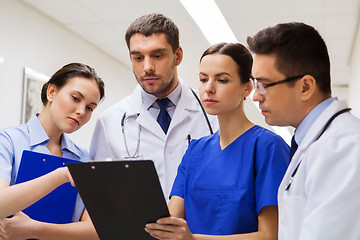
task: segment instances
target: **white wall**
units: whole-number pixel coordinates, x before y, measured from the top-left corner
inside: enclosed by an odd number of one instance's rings
[[[72,134],[71,137],[75,142],[86,148],[89,147],[92,134],[96,119],[100,113],[120,99],[131,93],[134,88],[136,83],[131,70],[114,59],[105,54],[87,42],[31,8],[16,1],[10,0],[0,0],[0,57],[5,60],[2,64],[0,60],[0,128],[17,125],[21,121],[23,77],[23,73],[24,67],[29,67],[37,71],[50,76],[57,70],[67,63],[76,61],[85,63],[95,68],[106,84],[106,97],[104,102],[97,108],[88,124],[78,131]],[[271,129],[265,122],[259,111],[255,108],[249,99],[245,105],[245,110],[250,118],[255,123]],[[195,85],[190,80],[189,85]],[[179,74],[181,77],[181,68]]]
[[[81,146],[88,148],[96,118],[102,111],[123,97],[131,93],[136,83],[131,70],[88,43],[32,9],[16,1],[10,0],[0,0],[0,58],[5,59],[2,64],[0,60],[0,128],[16,125],[20,123],[22,99],[23,71],[25,66],[50,76],[56,71],[64,65],[71,62],[83,62],[95,68],[106,84],[106,96],[105,100],[95,111],[90,122],[77,132],[71,135],[72,139]]]
[[[16,125],[20,123],[21,116],[23,71],[26,66],[50,76],[63,65],[67,63],[77,61],[85,63],[95,68],[106,84],[106,97],[104,102],[98,107],[89,123],[72,135],[73,140],[88,149],[96,118],[108,107],[123,97],[131,93],[136,83],[131,70],[95,47],[27,6],[12,0],[0,0],[0,112],[0,128]],[[334,96],[349,100],[349,106],[353,108],[353,113],[360,118],[360,106],[358,96],[358,91],[360,87],[360,30],[358,30],[353,53],[350,63],[351,73],[351,79],[349,89],[333,88]],[[245,109],[251,119],[256,123],[269,128],[265,123],[262,116],[248,100],[245,105]],[[197,84],[188,82],[192,86],[197,89]],[[179,73],[181,77],[181,67]]]
[[[359,118],[360,118],[360,100],[359,96],[360,90],[360,23],[358,26],[356,38],[355,38],[353,51],[351,60],[350,61],[351,73],[350,73],[349,96],[349,105],[352,109],[352,113]]]

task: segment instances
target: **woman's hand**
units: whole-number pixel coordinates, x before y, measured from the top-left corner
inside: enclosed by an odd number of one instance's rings
[[[61,167],[55,170],[56,171],[57,171],[59,175],[63,182],[63,183],[70,182],[72,186],[75,186],[75,183],[72,177],[68,168],[66,167]]]
[[[162,239],[191,240],[193,239],[193,236],[188,227],[186,220],[182,219],[183,218],[171,217],[168,217],[164,218],[158,219],[156,223],[152,223],[146,224],[145,229],[145,231],[149,233],[152,237],[162,240]]]
[[[66,168],[66,175],[68,179],[68,180],[71,184],[71,185],[75,187],[75,183],[72,177],[68,168],[66,166],[65,170]]]
[[[27,239],[32,237],[31,234],[33,231],[36,222],[24,213],[23,212],[19,212],[10,218],[5,218],[0,220],[0,240],[6,239],[7,240],[20,240]]]

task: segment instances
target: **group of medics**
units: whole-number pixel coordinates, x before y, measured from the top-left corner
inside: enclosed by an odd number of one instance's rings
[[[69,151],[73,158],[83,160],[113,158],[150,159],[154,161],[165,196],[170,198],[169,209],[172,216],[144,226],[146,232],[158,239],[217,239],[220,234],[225,239],[360,239],[360,218],[356,213],[360,208],[360,184],[356,177],[360,171],[360,121],[351,114],[344,101],[331,97],[330,78],[330,61],[325,43],[314,27],[301,23],[286,23],[267,28],[248,38],[249,49],[255,54],[254,60],[246,48],[240,44],[217,44],[206,50],[200,60],[199,96],[177,76],[177,67],[182,61],[183,53],[179,43],[179,32],[172,20],[160,14],[149,14],[136,19],[130,26],[125,35],[134,74],[138,84],[133,93],[104,112],[97,121],[90,148],[90,157],[67,138],[66,134],[77,130],[90,119],[92,112],[103,97],[103,83],[96,73],[86,74],[81,70],[76,74],[65,67],[64,83],[60,85],[51,82],[43,88],[44,111],[31,119],[27,126],[2,130],[0,134],[1,139],[0,212],[0,239],[24,239],[28,238],[49,239],[97,239],[96,233],[86,210],[72,223],[62,225],[36,222],[19,211],[41,198],[61,183],[72,181],[66,169],[59,169],[31,182],[10,186],[17,171],[12,164],[20,159],[12,153],[40,145],[39,151],[66,157]],[[243,102],[254,87],[255,91],[253,100],[257,101],[267,123],[271,125],[296,127],[291,150],[279,136],[252,123],[247,119],[243,110]],[[168,98],[166,111],[170,119],[169,125],[165,131],[157,121],[162,109],[157,100]],[[32,125],[44,135],[43,140],[32,136]],[[17,143],[20,137],[26,139],[20,149]],[[20,197],[27,200],[22,203],[14,200]],[[38,188],[38,194],[26,195]],[[90,67],[80,65],[89,71]],[[4,197],[11,200],[3,202]]]

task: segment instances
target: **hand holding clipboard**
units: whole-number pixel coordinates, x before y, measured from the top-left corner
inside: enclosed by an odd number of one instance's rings
[[[41,199],[22,211],[33,219],[44,222],[55,223],[71,223],[73,217],[77,192],[76,188],[69,183],[65,183],[57,188]],[[37,178],[55,170],[60,167],[65,167],[68,163],[79,162],[79,161],[69,159],[46,154],[24,150],[23,153],[16,181],[16,184],[28,181]]]

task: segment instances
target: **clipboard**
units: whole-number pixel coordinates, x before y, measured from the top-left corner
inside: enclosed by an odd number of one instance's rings
[[[77,189],[69,183],[65,183],[52,191],[41,199],[22,211],[33,219],[38,221],[58,224],[71,223],[73,218],[77,193]],[[22,154],[21,162],[19,168],[17,178],[15,184],[25,182],[40,177],[60,167],[65,167],[69,162],[74,163],[79,161],[74,160],[32,151],[24,150]]]
[[[68,167],[81,197],[90,216],[100,239],[105,240],[119,239],[134,240],[140,240],[154,239],[144,229],[146,223],[153,222],[162,217],[170,216],[153,161],[149,160],[139,160],[135,161],[94,161],[86,163],[69,163]]]

